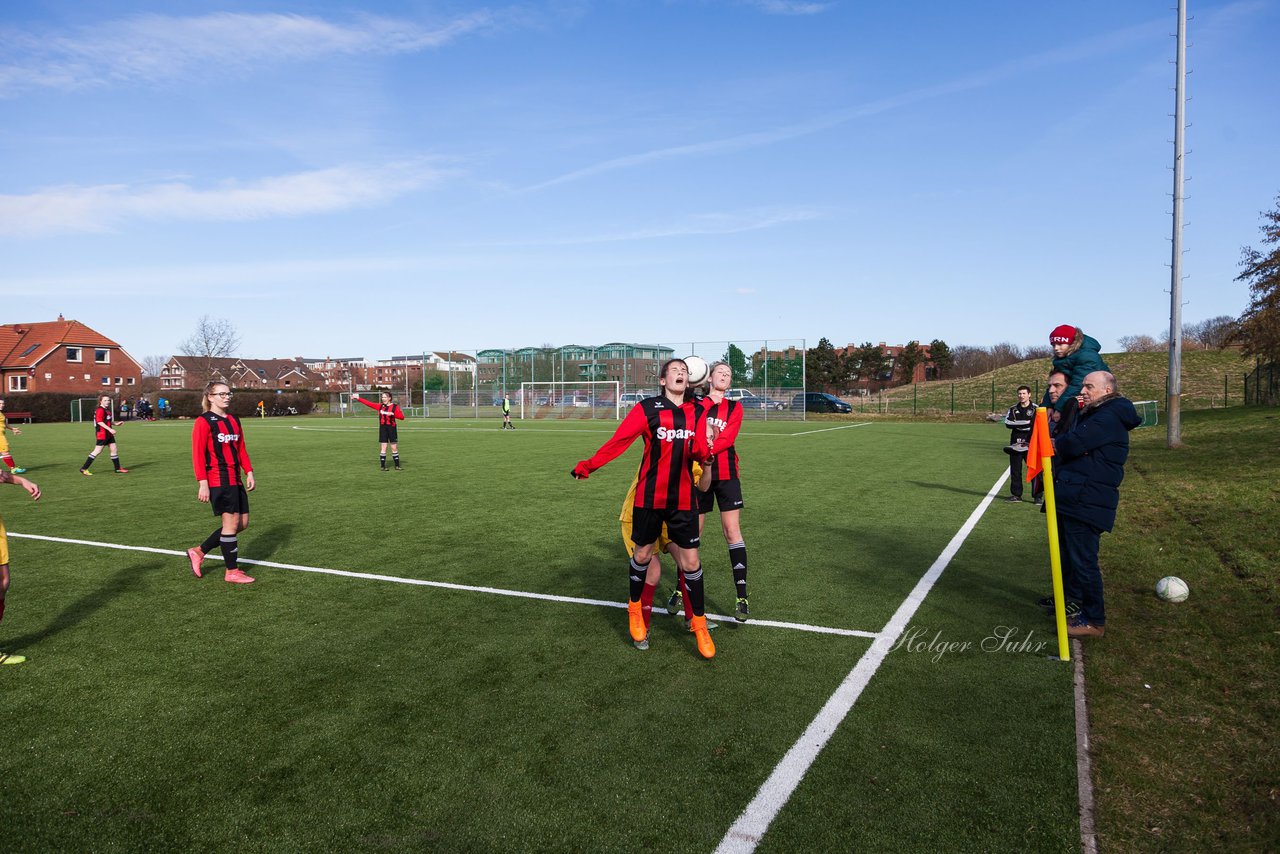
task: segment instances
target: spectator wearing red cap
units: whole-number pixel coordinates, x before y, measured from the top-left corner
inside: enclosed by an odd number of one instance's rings
[[[1079,328],[1069,325],[1060,325],[1050,332],[1050,343],[1054,353],[1052,363],[1054,371],[1062,372],[1067,378],[1067,387],[1055,402],[1050,400],[1047,388],[1041,405],[1061,413],[1071,404],[1075,403],[1076,396],[1080,393],[1085,377],[1095,371],[1109,371],[1109,367],[1102,358],[1098,341],[1087,335]]]

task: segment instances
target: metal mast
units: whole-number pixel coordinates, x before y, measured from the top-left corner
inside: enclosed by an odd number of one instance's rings
[[[1183,227],[1183,163],[1184,157],[1185,99],[1186,0],[1178,0],[1178,14],[1176,60],[1174,162],[1170,324],[1167,402],[1167,448],[1181,447],[1181,409],[1182,293],[1181,238]]]

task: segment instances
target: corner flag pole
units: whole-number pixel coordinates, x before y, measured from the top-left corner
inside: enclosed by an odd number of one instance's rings
[[[1070,660],[1066,621],[1064,595],[1052,467],[1053,447],[1048,430],[1048,410],[1044,407],[1037,407],[1033,431],[1028,454],[1026,480],[1031,482],[1037,474],[1042,475],[1056,626],[1060,661]]]

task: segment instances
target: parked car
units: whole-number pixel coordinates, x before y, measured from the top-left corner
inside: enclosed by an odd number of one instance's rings
[[[622,408],[629,408],[637,404],[648,397],[652,395],[640,392],[631,392],[620,395],[619,401]]]
[[[852,413],[851,405],[830,394],[818,392],[807,392],[795,396],[790,406],[794,409],[802,409],[807,412]]]
[[[730,388],[725,393],[725,399],[738,401],[744,409],[773,410],[783,410],[787,408],[787,402],[758,396],[748,389],[736,389]]]

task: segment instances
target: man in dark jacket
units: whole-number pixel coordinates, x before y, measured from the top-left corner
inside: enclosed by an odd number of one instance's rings
[[[1095,371],[1085,377],[1081,391],[1085,403],[1072,430],[1053,439],[1056,457],[1055,490],[1066,599],[1080,603],[1081,613],[1068,623],[1068,636],[1073,637],[1101,637],[1106,629],[1102,577],[1098,559],[1100,534],[1113,528],[1129,445],[1128,432],[1140,425],[1142,420],[1131,402],[1118,393],[1114,376],[1107,371]]]

